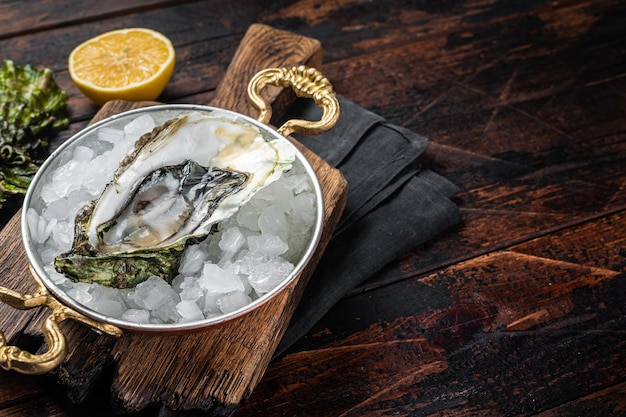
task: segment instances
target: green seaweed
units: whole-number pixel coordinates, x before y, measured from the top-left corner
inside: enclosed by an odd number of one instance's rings
[[[12,195],[24,195],[33,177],[48,154],[49,140],[60,131],[69,127],[69,120],[67,116],[67,93],[59,88],[52,76],[52,71],[46,68],[41,70],[36,69],[29,65],[16,65],[10,60],[4,60],[0,73],[0,207]]]

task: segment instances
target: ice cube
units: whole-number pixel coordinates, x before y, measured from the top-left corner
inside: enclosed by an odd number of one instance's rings
[[[150,323],[150,314],[147,310],[141,309],[128,309],[122,314],[121,319],[136,323],[145,324]]]
[[[268,205],[276,205],[280,207],[282,211],[287,211],[290,207],[290,201],[294,198],[293,194],[290,189],[285,186],[284,182],[280,181],[276,181],[266,187],[262,189],[256,194],[256,198],[264,200],[268,202]]]
[[[248,279],[253,289],[259,294],[264,294],[274,289],[279,284],[287,278],[289,274],[293,271],[294,265],[287,261],[280,258],[266,260],[265,262],[257,262],[250,265],[250,272]]]
[[[32,238],[34,242],[42,244],[42,243],[46,242],[51,235],[53,230],[57,223],[56,219],[51,219],[49,222],[37,213],[35,209],[29,208],[27,212],[27,221],[29,230]]]
[[[142,309],[142,307],[137,304],[133,298],[135,289],[133,288],[131,289],[127,289],[119,290],[120,299],[121,299],[126,308],[133,309]]]
[[[230,227],[222,233],[221,240],[220,238],[219,245],[220,249],[226,252],[234,253],[240,249],[246,242],[245,237],[241,231],[238,227]]]
[[[45,203],[48,204],[57,200],[59,197],[56,193],[55,189],[51,186],[52,185],[48,183],[41,187],[40,188],[40,196]]]
[[[294,194],[299,194],[303,192],[311,190],[311,185],[308,176],[305,174],[299,174],[295,175],[291,175],[286,178],[285,183],[290,187]]]
[[[286,238],[288,230],[288,224],[284,210],[279,205],[273,205],[264,209],[260,215],[258,221],[259,228],[262,234],[277,235]]]
[[[218,298],[217,303],[221,312],[225,313],[229,313],[237,310],[244,307],[251,302],[251,298],[248,295],[241,291],[234,291]]]
[[[180,315],[180,322],[187,322],[205,319],[201,309],[199,307],[194,301],[188,300],[181,300],[176,306],[177,311]]]
[[[40,251],[40,256],[43,263],[47,265],[48,264],[52,264],[55,258],[59,253],[60,252],[58,248],[48,245],[46,245],[44,249]]]
[[[210,263],[205,263],[202,273],[202,275],[199,280],[199,285],[208,292],[217,293],[226,293],[234,291],[244,291],[245,287],[240,277],[229,270],[222,269],[218,265]]]
[[[134,291],[128,294],[128,298],[132,299],[138,306],[148,310],[154,310],[158,308],[169,301],[176,300],[178,299],[178,295],[174,292],[169,284],[159,277],[153,276],[145,281],[137,285]]]
[[[26,215],[28,227],[32,240],[37,243],[44,243],[40,240],[39,233],[39,222],[40,216],[34,208],[30,207],[27,211]]]
[[[143,114],[138,117],[124,126],[124,133],[127,135],[141,136],[145,133],[149,132],[155,127],[155,123],[152,117],[148,114]]]
[[[108,142],[114,144],[118,142],[123,139],[124,135],[124,131],[116,128],[111,128],[103,127],[98,130],[98,139],[102,141]]]
[[[107,172],[112,173],[107,175],[107,177],[110,177],[124,157],[130,152],[126,143],[116,143],[113,149],[103,155],[106,159]]]
[[[108,177],[114,170],[118,166],[113,163],[116,161],[110,161],[109,158],[112,154],[113,147],[111,149],[96,157],[91,161],[92,165],[95,171],[99,172],[102,177]]]
[[[77,146],[74,150],[73,155],[73,159],[77,161],[90,161],[94,156],[94,151],[91,149],[87,147],[83,146]]]
[[[203,311],[206,315],[220,312],[220,308],[218,304],[218,300],[222,295],[217,293],[207,292],[205,294]]]
[[[100,300],[109,299],[119,301],[121,302],[120,293],[118,289],[106,287],[94,283],[90,285],[90,292],[95,300]]]
[[[94,196],[87,191],[83,187],[81,189],[71,192],[67,198],[69,208],[69,212],[67,217],[73,221],[76,212],[81,208],[88,202],[94,199]],[[62,217],[57,219],[62,220]]]
[[[112,149],[112,143],[116,141],[112,139],[108,141],[104,140],[100,140],[101,133],[99,130],[98,134],[97,139],[93,139],[89,144],[90,149],[94,150],[94,155],[100,155],[103,153]],[[123,138],[123,134],[122,130],[114,129],[119,132],[119,136]]]
[[[120,318],[126,309],[120,300],[106,299],[103,300],[95,301],[89,304],[88,307],[102,314],[107,316],[116,318]]]
[[[175,292],[180,293],[181,289],[181,285],[184,281],[187,278],[183,275],[176,275],[172,280],[170,285]]]
[[[271,235],[260,235],[256,236],[249,236],[247,239],[250,251],[259,252],[268,257],[275,257],[281,255],[286,252],[289,248],[286,242],[282,240],[279,236]]]
[[[60,273],[51,265],[47,265],[43,267],[48,276],[52,281],[55,285],[61,285],[69,280],[64,274]]]
[[[198,277],[186,277],[180,285],[181,290],[179,294],[181,299],[186,300],[191,300],[195,301],[203,297],[205,292],[203,288],[200,286]]]
[[[205,262],[208,258],[208,254],[204,247],[199,245],[192,245],[187,248],[179,266],[179,272],[184,275],[191,275],[195,274],[201,270]]]
[[[61,221],[69,219],[70,209],[70,204],[68,200],[64,198],[60,199],[58,198],[55,200],[50,202],[47,207],[43,210],[42,215],[46,220],[56,219]]]
[[[231,262],[237,252],[246,245],[246,237],[238,226],[228,227],[222,234],[218,243],[219,253],[221,253],[221,257],[216,263],[221,267]]]
[[[68,222],[57,222],[56,227],[52,231],[52,238],[56,246],[62,251],[66,251],[70,249],[72,244],[74,230],[73,225]]]
[[[155,322],[169,323],[173,323],[178,321],[181,317],[176,308],[177,302],[167,302],[161,306],[157,309],[151,312],[151,317],[153,317]]]
[[[236,219],[238,224],[247,228],[252,231],[260,231],[259,224],[259,218],[260,212],[255,208],[253,204],[246,204],[240,208],[236,215]]]
[[[67,294],[76,301],[84,305],[89,304],[93,300],[93,296],[89,293],[90,284],[82,283],[75,283],[71,289],[67,291]]]
[[[70,192],[79,188],[82,184],[82,180],[81,176],[77,174],[76,167],[80,164],[76,161],[71,160],[60,166],[54,173],[52,181],[52,186],[56,194],[57,195],[62,198],[68,196]]]
[[[294,223],[300,227],[310,227],[314,224],[316,215],[316,202],[315,195],[312,193],[303,193],[296,196],[292,202],[292,211],[291,211]]]

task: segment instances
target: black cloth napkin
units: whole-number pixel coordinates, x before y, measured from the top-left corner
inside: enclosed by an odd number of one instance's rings
[[[417,159],[428,147],[427,139],[407,129],[387,122],[381,116],[367,110],[339,95],[342,113],[339,122],[332,130],[317,136],[292,135],[344,175],[348,185],[346,208],[334,234],[307,287],[274,357],[279,356],[308,331],[348,292],[382,269],[385,265],[460,221],[460,212],[451,199],[459,190],[456,186],[441,176],[417,163]],[[285,118],[319,119],[321,112],[310,99],[296,103]]]

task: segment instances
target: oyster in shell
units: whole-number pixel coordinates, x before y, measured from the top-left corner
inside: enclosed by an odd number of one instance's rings
[[[292,146],[282,141],[268,141],[255,126],[193,112],[185,116],[170,120],[139,139],[133,151],[125,157],[98,199],[85,205],[76,215],[74,241],[71,249],[55,258],[55,268],[74,281],[98,283],[108,287],[129,288],[155,275],[169,282],[176,274],[185,248],[206,238],[218,223],[231,216],[259,190],[278,179],[284,171],[288,170],[295,159],[295,152]]]

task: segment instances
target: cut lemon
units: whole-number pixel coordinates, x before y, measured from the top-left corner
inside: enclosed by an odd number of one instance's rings
[[[140,28],[129,28],[107,32],[86,41],[75,48],[71,53],[68,60],[68,67],[70,76],[81,92],[100,106],[110,100],[118,99],[131,101],[154,100],[163,92],[173,72],[175,61],[175,52],[171,41],[160,33],[150,29]]]

